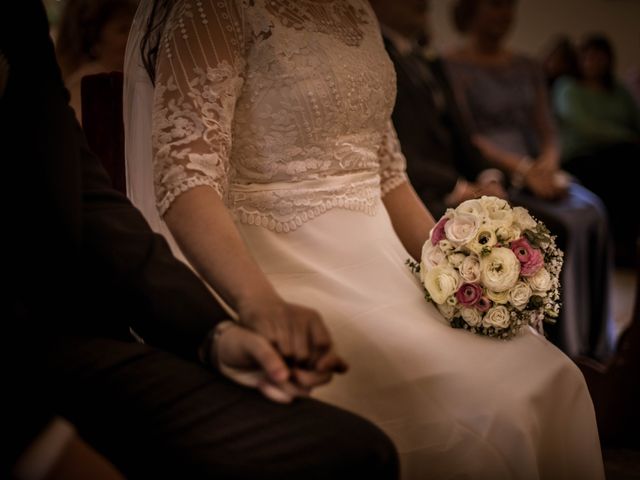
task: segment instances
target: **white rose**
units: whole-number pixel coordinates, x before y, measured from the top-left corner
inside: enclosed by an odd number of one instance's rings
[[[543,267],[538,270],[533,276],[526,278],[532,290],[538,293],[545,293],[551,289],[552,285],[552,278],[550,274],[547,269]]]
[[[470,326],[475,327],[482,323],[482,316],[480,312],[474,308],[461,308],[461,315],[464,321]]]
[[[430,241],[427,241],[424,245],[422,250],[421,259],[421,264],[427,267],[426,269],[421,266],[421,272],[424,270],[428,270],[438,265],[445,263],[446,259],[445,253],[437,246],[432,245]]]
[[[456,247],[448,240],[444,239],[438,243],[438,247],[445,253],[447,254],[454,251]]]
[[[483,225],[479,230],[476,236],[473,241],[468,244],[468,248],[475,253],[479,255],[485,247],[491,249],[497,242],[497,237],[493,230],[485,228]]]
[[[447,256],[447,258],[449,262],[453,267],[458,268],[464,260],[466,257],[466,255],[462,253],[453,253]]]
[[[454,269],[445,265],[439,265],[428,271],[424,277],[424,285],[434,302],[438,304],[442,304],[446,302],[447,298],[456,292],[460,283],[460,277]]]
[[[502,292],[513,287],[518,279],[520,271],[520,263],[513,252],[507,248],[499,247],[493,249],[490,254],[482,258],[480,262],[481,278],[482,283],[488,290],[492,290],[496,292]]]
[[[485,208],[479,199],[471,199],[463,202],[455,209],[456,212],[461,213],[468,213],[473,215],[480,219],[482,219],[488,215]]]
[[[479,200],[487,212],[487,216],[489,220],[489,223],[493,224],[496,228],[499,226],[508,226],[512,224],[514,219],[512,209],[506,200],[491,196],[484,196]]]
[[[514,223],[522,230],[533,230],[537,225],[535,220],[531,216],[525,208],[521,207],[513,207],[513,213]]]
[[[510,321],[510,317],[509,312],[506,307],[501,305],[490,308],[485,314],[482,321],[482,325],[485,327],[493,327],[501,329],[508,328]]]
[[[428,266],[424,261],[421,261],[420,266],[419,277],[422,284],[424,285],[427,272],[432,268],[434,268],[432,266]]]
[[[493,212],[503,210],[512,210],[509,204],[506,200],[493,196],[482,196],[479,200],[480,202],[487,212],[488,216]]]
[[[480,261],[478,257],[474,255],[466,256],[459,268],[459,272],[461,277],[467,282],[471,283],[475,283],[479,281],[481,276],[480,265]]]
[[[521,234],[520,228],[514,224],[508,226],[499,226],[496,230],[496,235],[499,241],[504,243],[508,243],[520,238]]]
[[[457,311],[456,307],[448,304],[449,303],[444,303],[442,304],[438,304],[436,305],[438,309],[445,319],[450,320],[456,315]]]
[[[500,304],[506,304],[509,300],[509,298],[508,291],[500,292],[495,292],[490,290],[486,290],[486,295],[489,299],[495,303]]]
[[[528,284],[524,282],[518,282],[514,287],[509,290],[508,295],[510,303],[517,308],[521,310],[526,306],[532,294],[532,290]]]
[[[455,246],[460,246],[465,244],[473,239],[477,233],[480,225],[480,218],[474,215],[467,213],[460,213],[456,212],[453,217],[446,223],[444,228],[447,239]]]

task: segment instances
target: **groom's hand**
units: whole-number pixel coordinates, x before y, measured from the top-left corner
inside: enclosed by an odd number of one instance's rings
[[[330,381],[337,364],[342,361],[334,354],[328,352],[320,361],[321,371],[289,369],[282,357],[268,340],[258,334],[231,322],[225,322],[216,328],[213,338],[208,340],[212,343],[208,353],[210,362],[224,375],[237,383],[260,390],[267,398],[280,403],[288,403],[297,397],[308,395],[311,389]]]
[[[320,316],[315,310],[299,305],[286,302],[276,295],[269,293],[262,297],[252,296],[247,301],[239,302],[237,307],[240,324],[256,332],[267,339],[278,351],[290,367],[322,372],[333,371],[341,373],[347,370],[347,365],[333,350],[331,338]]]

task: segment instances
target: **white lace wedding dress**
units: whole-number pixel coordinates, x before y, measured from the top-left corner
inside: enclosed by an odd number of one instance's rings
[[[364,0],[191,0],[178,2],[166,24],[158,56],[155,90],[140,62],[139,44],[150,2],[143,1],[130,37],[126,77],[126,112],[129,194],[155,228],[170,237],[157,212],[164,213],[179,194],[197,185],[208,185],[219,193],[237,220],[237,226],[263,270],[285,299],[319,309],[352,370],[316,392],[317,397],[367,417],[391,435],[401,455],[403,479],[598,479],[604,476],[592,404],[582,375],[567,357],[536,333],[527,330],[511,341],[498,341],[451,328],[424,298],[421,288],[404,263],[409,256],[395,234],[380,197],[405,182],[404,163],[390,119],[395,93],[395,74],[385,52],[373,12]]]

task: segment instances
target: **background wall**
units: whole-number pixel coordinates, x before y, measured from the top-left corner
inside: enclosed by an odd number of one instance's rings
[[[585,34],[596,32],[606,33],[612,41],[617,54],[619,75],[626,74],[632,66],[640,67],[640,0],[518,0],[517,22],[510,37],[510,45],[515,49],[539,58],[557,34],[567,34],[575,41],[581,41]],[[450,16],[451,0],[431,0],[432,22],[436,46],[445,51],[455,46],[460,40],[451,23]]]

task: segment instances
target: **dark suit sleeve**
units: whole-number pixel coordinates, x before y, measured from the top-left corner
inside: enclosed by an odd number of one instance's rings
[[[429,103],[429,92],[421,87],[411,67],[387,39],[385,45],[396,70],[397,86],[396,100],[392,116],[393,121],[402,149],[407,161],[407,173],[415,190],[434,216],[439,217],[445,210],[444,197],[454,189],[459,176],[449,158],[449,152],[443,152],[434,139],[434,133],[429,130],[435,121],[436,114]]]
[[[439,56],[428,63],[444,94],[447,111],[447,122],[453,139],[454,157],[456,161],[456,165],[462,176],[471,181],[475,180],[481,171],[494,167],[481,153],[474,145],[471,140],[471,130],[466,123],[459,106],[454,93],[451,80],[443,61]]]
[[[85,333],[124,337],[131,327],[149,343],[194,359],[198,346],[211,328],[226,315],[200,280],[190,269],[173,257],[164,239],[152,232],[142,216],[125,197],[114,190],[100,162],[89,150],[68,100],[49,36],[47,20],[41,2],[34,0],[7,3],[7,14],[0,19],[0,46],[11,67],[5,96],[0,101],[0,121],[5,169],[5,205],[13,205],[5,217],[11,230],[7,272],[12,278],[12,306],[26,335],[44,328],[58,332]]]
[[[147,342],[194,359],[198,346],[212,327],[222,319],[228,317],[197,276],[185,265],[174,258],[166,241],[152,231],[139,211],[135,209],[127,198],[111,187],[110,180],[95,155],[89,151],[78,126],[73,122],[82,165],[82,214],[83,262],[87,267],[85,273],[109,298],[104,299],[118,306],[121,321],[125,321]]]
[[[429,60],[414,53],[403,58],[388,40],[385,44],[396,69],[397,79],[397,93],[396,102],[392,117],[403,151],[407,159],[407,173],[417,193],[437,219],[446,211],[445,197],[453,190],[460,177],[473,182],[481,171],[491,166],[472,144],[469,131],[466,127],[456,103],[449,81],[440,59]],[[431,86],[424,78],[427,70],[443,96],[444,106],[439,110],[436,105]]]
[[[407,173],[416,192],[435,218],[439,218],[446,210],[445,197],[452,192],[460,176],[448,166],[440,163],[427,154],[427,156],[413,145],[411,141],[403,139],[412,126],[403,127],[402,115],[394,111],[393,120],[398,132],[398,137],[407,161]]]
[[[173,258],[164,240],[153,233],[140,214],[125,197],[113,190],[98,160],[87,148],[83,135],[68,104],[68,97],[56,63],[43,4],[37,0],[20,0],[3,4],[0,16],[0,51],[8,63],[6,89],[0,99],[0,140],[3,171],[3,271],[6,302],[3,311],[4,366],[3,375],[5,394],[2,423],[10,447],[0,463],[0,477],[9,478],[13,463],[27,444],[54,417],[56,407],[49,402],[39,351],[56,335],[125,336],[130,325],[150,343],[189,358],[195,358],[197,348],[209,330],[225,315],[198,278],[185,266]]]

